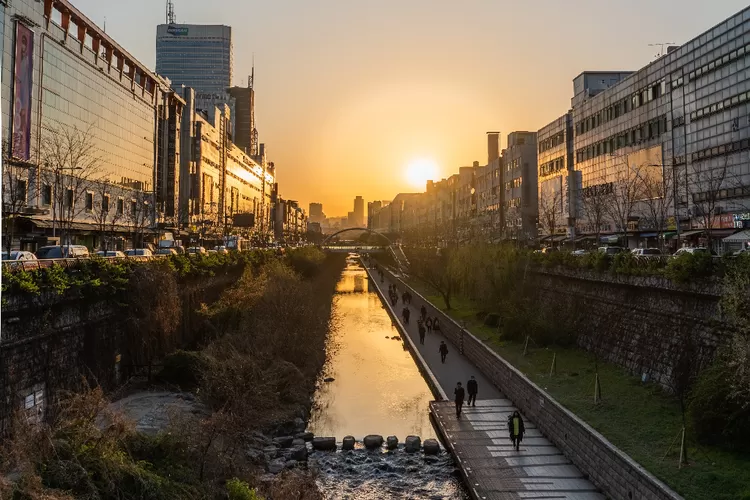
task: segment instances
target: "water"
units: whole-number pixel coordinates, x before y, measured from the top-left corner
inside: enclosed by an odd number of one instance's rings
[[[402,341],[389,338],[399,335],[375,291],[370,289],[366,271],[355,261],[350,258],[338,284],[334,305],[337,327],[329,342],[328,359],[323,378],[334,377],[332,382],[322,382],[315,396],[315,403],[308,429],[319,436],[335,436],[339,442],[348,434],[360,440],[367,434],[396,435],[402,443],[407,435],[418,435],[424,440],[437,437],[429,418],[428,403],[434,398]],[[352,452],[314,453],[310,464],[320,471],[319,487],[327,498],[385,499],[390,498],[439,499],[464,498],[451,457],[445,452],[437,457],[426,457],[421,453],[410,455],[401,450],[389,453],[358,449]]]

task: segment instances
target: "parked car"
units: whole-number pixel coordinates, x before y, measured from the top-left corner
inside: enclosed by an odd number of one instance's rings
[[[214,247],[214,249],[217,253],[224,254],[228,254],[229,252],[226,246],[218,246]]]
[[[113,251],[109,250],[111,251],[97,251],[96,254],[97,255],[101,257],[113,257],[122,258],[127,256],[121,251]]]
[[[588,255],[589,253],[590,252],[584,249],[577,249],[572,252],[572,255],[576,255],[579,256],[584,255]]]
[[[605,253],[609,255],[615,255],[624,252],[626,252],[626,249],[616,246],[608,246],[606,247],[599,247],[598,250],[600,252]]]
[[[153,253],[156,255],[176,255],[178,254],[177,250],[173,247],[160,247],[162,248],[157,248],[155,252]]]
[[[661,256],[662,254],[661,250],[654,248],[637,248],[632,250],[632,254],[638,256],[646,256],[644,257],[653,256]]]
[[[677,256],[682,255],[687,253],[690,254],[708,254],[716,257],[716,252],[705,247],[684,247],[686,248],[681,248],[676,251],[674,255]]]
[[[190,247],[188,248],[186,253],[191,254],[206,254],[207,252],[205,248],[201,246],[197,246],[199,247]]]
[[[89,251],[87,247],[80,245],[60,245],[56,246],[47,246],[39,248],[36,253],[36,257],[40,259],[79,258],[85,258],[90,256]]]
[[[548,253],[559,252],[559,249],[558,249],[554,247],[545,247],[541,249],[541,253],[546,254]]]
[[[37,260],[37,257],[33,253],[26,251],[14,250],[9,253],[6,251],[2,251],[2,261],[18,261]]]
[[[130,257],[135,256],[140,256],[149,257],[153,256],[153,254],[150,249],[146,248],[141,248],[137,249],[130,249],[125,251],[126,256]]]

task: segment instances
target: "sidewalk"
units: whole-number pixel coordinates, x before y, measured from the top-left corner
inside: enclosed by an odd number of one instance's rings
[[[406,333],[447,400],[430,403],[431,410],[440,431],[454,455],[474,498],[478,499],[547,498],[577,500],[601,500],[605,498],[562,453],[540,434],[533,423],[524,418],[527,433],[518,452],[512,449],[506,425],[507,418],[516,408],[498,389],[441,334],[436,332],[426,334],[424,345],[419,344],[417,322],[422,304],[418,297],[412,297],[410,323],[404,324],[401,313],[404,305],[400,297],[404,291],[402,284],[397,283],[399,299],[394,309],[386,299],[384,306],[393,313],[400,330]],[[472,374],[476,378],[479,388],[476,407],[464,407],[461,420],[456,420],[453,400],[453,390],[459,380],[464,387]],[[382,283],[375,269],[362,262],[383,297],[388,297],[388,287],[393,283],[386,274]],[[445,364],[441,363],[438,349],[441,341],[447,341],[449,352]]]

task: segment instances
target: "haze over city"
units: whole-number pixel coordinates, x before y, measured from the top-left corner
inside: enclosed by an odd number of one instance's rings
[[[411,1],[359,2],[282,0],[271,2],[176,0],[175,7],[178,23],[223,23],[234,27],[234,83],[245,83],[255,57],[258,129],[277,167],[286,195],[306,206],[309,201],[323,202],[327,215],[346,215],[356,194],[368,200],[391,198],[400,191],[419,191],[405,174],[409,164],[420,159],[433,160],[441,178],[476,160],[486,161],[486,131],[536,130],[567,110],[572,96],[572,79],[583,70],[637,70],[652,61],[661,48],[650,44],[669,42],[680,44],[746,6],[743,0],[712,2],[693,0],[636,1],[603,5],[592,0],[522,2],[418,0]],[[165,22],[164,1],[136,0],[125,2],[78,1],[76,5],[101,27],[106,16],[107,30],[135,56],[153,69],[155,58],[155,25]]]

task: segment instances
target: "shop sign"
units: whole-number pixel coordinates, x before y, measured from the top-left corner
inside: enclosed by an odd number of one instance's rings
[[[750,212],[744,212],[742,213],[736,213],[733,215],[734,227],[738,229],[750,228]]]
[[[182,26],[169,25],[167,28],[167,33],[174,36],[188,36],[188,27]]]

